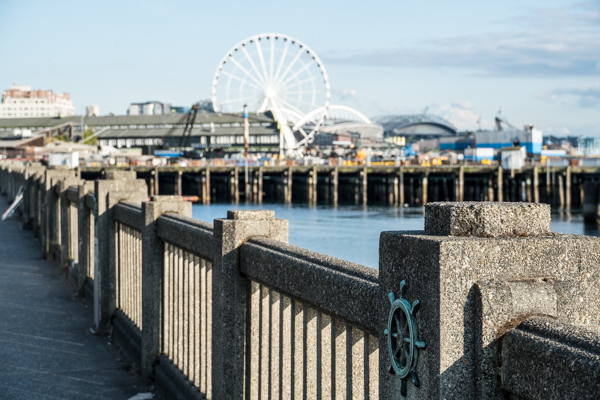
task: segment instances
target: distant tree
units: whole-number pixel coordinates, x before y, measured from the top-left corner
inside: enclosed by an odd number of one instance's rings
[[[86,139],[94,134],[94,129],[86,129],[83,135],[84,144],[90,145],[94,146],[98,144],[98,140],[96,136],[92,139],[86,141]]]
[[[68,134],[66,133],[65,133],[55,136],[55,140],[57,140],[65,142],[70,142],[71,140]]]

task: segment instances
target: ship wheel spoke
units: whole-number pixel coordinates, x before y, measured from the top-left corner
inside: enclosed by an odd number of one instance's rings
[[[394,316],[394,320],[396,324],[396,329],[399,334],[402,334],[403,332],[403,330],[401,326],[401,322],[399,317],[396,313]]]
[[[396,346],[395,350],[394,351],[394,356],[397,357],[399,352],[401,351],[402,347],[400,346]]]

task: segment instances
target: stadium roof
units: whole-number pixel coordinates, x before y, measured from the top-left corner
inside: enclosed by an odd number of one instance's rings
[[[438,135],[457,135],[457,129],[449,122],[441,117],[429,114],[415,114],[411,115],[385,115],[372,118],[372,121],[381,124],[384,128],[385,132],[394,134],[421,135],[433,134]]]

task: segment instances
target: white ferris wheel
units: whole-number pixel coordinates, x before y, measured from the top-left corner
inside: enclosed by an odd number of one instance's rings
[[[255,35],[242,41],[229,50],[218,66],[212,85],[212,99],[214,112],[237,113],[243,112],[243,106],[247,105],[249,111],[262,112],[270,110],[279,123],[285,143],[285,147],[289,150],[297,148],[311,141],[326,117],[330,101],[330,89],[328,77],[322,62],[313,50],[298,40],[285,35],[272,33]],[[318,120],[308,128],[297,124],[309,113],[322,106],[325,110]]]

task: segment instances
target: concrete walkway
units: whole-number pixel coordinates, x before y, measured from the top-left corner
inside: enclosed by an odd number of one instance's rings
[[[13,218],[0,223],[0,399],[6,400],[13,399],[95,399],[126,400],[139,393],[147,391],[139,379],[126,371],[126,365],[120,362],[118,352],[109,344],[109,338],[92,335],[89,329],[92,325],[92,313],[79,298],[73,296],[74,289],[68,285],[56,265],[42,260],[40,243],[34,239],[31,231],[22,230],[19,219]],[[6,196],[0,196],[0,213],[8,208]]]

